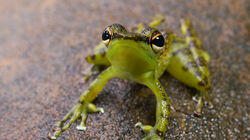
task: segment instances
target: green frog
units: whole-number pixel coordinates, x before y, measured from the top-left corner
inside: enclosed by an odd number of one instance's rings
[[[138,25],[134,32],[130,32],[123,26],[119,24],[113,24],[105,28],[102,34],[102,42],[96,47],[97,51],[93,54],[86,57],[86,61],[97,66],[104,65],[108,68],[101,72],[98,76],[82,94],[79,98],[78,102],[73,107],[60,122],[57,123],[53,134],[48,136],[52,139],[55,139],[73,123],[79,118],[81,118],[81,122],[77,127],[78,130],[86,130],[86,126],[85,123],[88,113],[99,112],[104,112],[103,108],[96,107],[92,102],[101,91],[109,80],[115,77],[131,80],[144,85],[151,89],[157,100],[156,109],[156,121],[154,126],[144,125],[140,122],[135,125],[141,128],[147,135],[144,139],[158,140],[165,138],[171,106],[170,100],[164,88],[159,80],[162,74],[166,71],[185,84],[200,91],[197,108],[194,113],[200,116],[204,98],[211,86],[208,66],[209,56],[202,48],[202,45],[194,30],[190,21],[186,20],[181,20],[181,30],[183,34],[182,38],[167,30],[159,30],[155,28],[164,21],[164,18],[157,16],[149,25],[141,24]]]

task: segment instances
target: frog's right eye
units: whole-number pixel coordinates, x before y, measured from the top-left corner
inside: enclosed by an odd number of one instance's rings
[[[102,35],[102,39],[105,45],[108,46],[108,45],[112,39],[112,33],[110,27],[106,27],[108,28],[104,28],[106,29],[104,30]]]

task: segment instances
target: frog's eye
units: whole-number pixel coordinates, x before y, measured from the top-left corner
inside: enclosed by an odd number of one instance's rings
[[[110,27],[108,27],[103,31],[102,38],[102,39],[105,45],[108,46],[109,43],[112,39],[112,33]]]
[[[153,50],[157,52],[163,49],[164,47],[165,42],[164,39],[163,35],[160,33],[159,33],[155,34],[155,35],[151,37],[150,44]]]
[[[120,24],[116,23],[114,24],[113,24],[105,28],[104,32],[103,30],[102,39],[104,44],[108,47],[108,46],[112,40],[116,38],[118,35],[119,37],[119,33],[127,33],[127,30]]]

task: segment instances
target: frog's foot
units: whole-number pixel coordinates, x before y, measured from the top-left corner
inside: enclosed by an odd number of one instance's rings
[[[140,122],[139,122],[134,126],[139,127],[143,130],[143,132],[147,134],[148,135],[141,140],[162,140],[164,138],[164,134],[161,132],[154,129],[155,128],[149,125],[144,125]]]
[[[199,95],[197,94],[193,96],[192,99],[194,101],[198,103],[199,101]]]
[[[86,130],[86,126],[85,122],[88,113],[100,112],[104,113],[104,109],[102,108],[97,108],[94,104],[90,103],[86,104],[78,103],[64,116],[63,120],[62,120],[56,124],[56,129],[55,127],[53,134],[51,135],[50,133],[48,137],[51,139],[56,139],[59,135],[61,133],[70,127],[77,119],[81,117],[82,119],[80,125],[79,124],[76,128],[79,130]]]
[[[196,110],[194,111],[194,115],[198,116],[199,118],[202,114],[201,111],[202,113],[203,101],[203,97],[201,96],[199,97],[197,102],[198,102],[196,106]]]
[[[193,97],[193,99],[196,103],[197,102],[196,110],[194,112],[195,115],[199,117],[202,115],[202,109],[204,102],[205,99],[203,99],[206,97],[206,99],[205,103],[207,104],[209,109],[213,109],[213,105],[210,101],[208,96],[207,98],[206,96],[202,95],[204,93],[199,94],[201,95],[196,96]]]
[[[209,109],[213,109],[214,107],[213,103],[209,100],[208,102],[207,100],[208,107]]]

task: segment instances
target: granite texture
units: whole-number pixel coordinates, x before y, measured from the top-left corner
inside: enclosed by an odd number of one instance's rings
[[[13,0],[5,1],[1,0],[0,5],[0,123],[0,139],[12,140],[17,139],[46,139],[54,124],[64,116],[76,102],[82,91],[88,87],[89,83],[83,83],[83,71],[89,66],[84,59],[101,39],[101,34],[106,25],[113,23],[120,23],[128,27],[140,22],[148,22],[156,14],[165,14],[167,18],[167,26],[179,35],[180,18],[191,19],[206,51],[211,55],[210,69],[212,81],[211,100],[215,108],[210,110],[205,106],[202,117],[195,117],[192,113],[196,104],[191,99],[197,91],[187,87],[175,79],[167,73],[160,79],[171,99],[172,104],[178,111],[172,111],[167,132],[167,139],[250,139],[250,130],[249,109],[250,97],[249,86],[250,78],[249,74],[250,64],[250,20],[249,15],[250,5],[248,0],[220,0],[216,1],[208,0],[166,0],[152,1],[148,0],[142,1],[90,0]],[[105,109],[105,114],[91,114],[87,120],[87,132],[76,131],[76,122],[58,138],[60,139],[138,139],[145,136],[140,129],[133,127],[137,121],[153,125],[155,121],[155,98],[149,89],[130,81],[116,79],[112,79],[94,101],[96,105]]]

